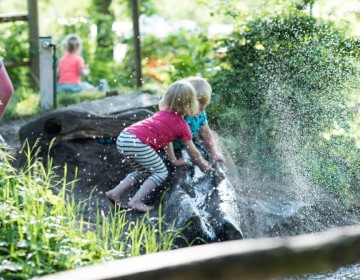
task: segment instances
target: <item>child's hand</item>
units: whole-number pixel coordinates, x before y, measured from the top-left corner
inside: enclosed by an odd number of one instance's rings
[[[207,164],[208,165],[204,166],[205,167],[201,169],[202,172],[207,175],[211,174],[214,170],[212,166],[213,165]]]
[[[217,162],[221,162],[225,164],[226,166],[226,160],[224,156],[220,153],[213,153],[212,158],[212,164],[215,164]]]
[[[90,73],[90,69],[86,64],[80,71],[82,72],[80,74],[84,76],[91,74]]]
[[[178,159],[170,161],[172,165],[177,166],[188,166],[187,162],[183,159],[181,158],[179,159]]]

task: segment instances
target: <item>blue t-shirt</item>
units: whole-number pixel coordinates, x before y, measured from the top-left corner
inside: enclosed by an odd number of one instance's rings
[[[193,140],[197,135],[197,133],[201,126],[207,124],[207,119],[206,112],[204,111],[199,114],[199,115],[195,117],[191,116],[185,116],[185,120],[188,124],[190,128],[192,135]],[[174,149],[179,149],[184,148],[180,139],[175,139],[177,140],[173,141],[173,145]]]

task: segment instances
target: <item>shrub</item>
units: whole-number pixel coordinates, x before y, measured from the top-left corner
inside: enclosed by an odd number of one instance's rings
[[[336,123],[345,128],[348,122],[353,116],[354,112],[346,104],[356,92],[359,85],[359,79],[356,59],[359,43],[345,37],[344,33],[329,22],[323,22],[307,15],[294,13],[292,14],[252,20],[243,27],[241,33],[234,33],[228,38],[219,43],[218,50],[227,50],[222,60],[222,68],[211,80],[214,90],[214,97],[209,109],[209,114],[215,117],[211,120],[225,132],[241,137],[247,144],[245,150],[243,145],[241,150],[235,149],[239,162],[244,164],[250,161],[266,174],[270,174],[278,178],[291,180],[296,173],[302,173],[313,182],[336,188],[346,184],[352,185],[356,183],[347,176],[348,169],[341,168],[342,162],[335,160],[337,156],[331,145],[319,145],[323,140],[320,132],[329,131]],[[314,168],[320,163],[319,153],[333,158],[322,162],[322,181]],[[351,141],[341,141],[337,143],[351,154],[351,149],[347,148]],[[337,180],[327,179],[336,176]]]

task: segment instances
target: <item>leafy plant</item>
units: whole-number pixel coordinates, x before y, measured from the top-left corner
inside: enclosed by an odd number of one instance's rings
[[[17,63],[29,62],[29,49],[30,47],[28,37],[27,28],[27,23],[21,22],[15,22],[13,23],[4,23],[0,24],[1,41],[0,42],[0,59],[2,59],[6,62]],[[28,67],[7,67],[7,71],[10,77],[15,88],[17,88],[24,84],[28,84],[29,82],[30,73]]]
[[[85,220],[81,214],[82,208],[86,206],[86,201],[77,202],[71,194],[75,181],[67,182],[67,167],[64,168],[64,177],[60,178],[55,175],[52,159],[48,156],[45,166],[37,156],[39,151],[36,147],[31,147],[24,145],[22,152],[27,160],[23,169],[18,170],[13,167],[11,163],[13,159],[4,151],[0,150],[0,200],[0,272],[3,279],[25,279],[91,264],[143,254],[167,250],[174,248],[173,242],[181,232],[170,227],[164,231],[163,217],[160,215],[156,221],[150,219],[148,214],[144,215],[142,219],[130,224],[126,223],[125,212],[117,211],[107,216],[98,211],[95,225]]]
[[[345,184],[352,186],[355,182],[347,174],[348,170],[341,167],[343,162],[336,160],[337,155],[328,152],[331,147],[318,145],[322,141],[321,132],[329,131],[336,122],[346,129],[347,122],[353,118],[354,112],[347,104],[356,91],[359,84],[357,61],[359,42],[345,38],[343,30],[338,29],[329,22],[323,22],[303,13],[295,13],[288,15],[282,15],[249,21],[246,25],[238,28],[242,32],[233,34],[219,43],[218,51],[223,53],[222,68],[211,80],[215,92],[208,113],[214,116],[212,120],[222,131],[243,139],[246,143],[247,148],[234,148],[243,165],[252,163],[266,174],[291,181],[295,173],[302,173],[315,183],[322,184],[335,189]],[[316,159],[319,154],[328,154],[333,159],[322,162],[322,180],[311,171],[319,163]],[[341,142],[345,151],[351,142]],[[336,180],[330,178],[336,176]]]

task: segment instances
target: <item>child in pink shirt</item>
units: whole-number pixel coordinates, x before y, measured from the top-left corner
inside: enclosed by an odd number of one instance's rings
[[[169,143],[178,138],[180,138],[185,148],[188,152],[194,163],[198,165],[203,172],[210,172],[211,166],[201,155],[192,141],[192,137],[190,129],[184,119],[184,115],[196,115],[198,111],[198,104],[193,86],[184,80],[171,84],[160,103],[160,110],[152,116],[144,120],[134,124],[122,131],[117,139],[117,149],[121,153],[136,167],[136,171],[130,174],[117,186],[106,194],[108,198],[116,203],[120,203],[120,198],[126,191],[140,182],[142,184],[140,188],[133,198],[128,203],[128,207],[144,212],[152,210],[155,207],[147,205],[141,200],[147,195],[162,183],[163,183],[168,175],[167,167],[156,151],[162,148],[167,150]],[[184,164],[183,160],[179,160],[173,165],[179,165]]]
[[[92,90],[96,88],[90,84],[86,82],[81,82],[81,78],[86,75],[90,74],[89,68],[85,64],[84,59],[80,55],[82,47],[82,41],[80,37],[76,34],[71,34],[66,37],[62,43],[63,49],[66,53],[59,61],[59,77],[57,87],[58,92],[62,91],[71,92],[78,92],[86,90]]]
[[[0,119],[1,119],[5,111],[5,109],[14,91],[12,83],[8,75],[2,60],[0,60]]]

